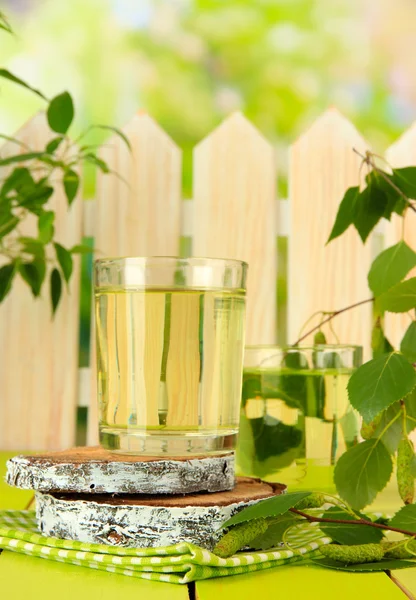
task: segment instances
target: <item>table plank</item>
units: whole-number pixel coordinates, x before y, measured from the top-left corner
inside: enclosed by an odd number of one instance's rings
[[[6,462],[11,458],[20,452],[0,452],[0,509],[14,509],[19,510],[25,508],[30,500],[33,496],[33,492],[30,490],[21,490],[11,487],[6,484],[4,479],[6,474]]]
[[[231,600],[253,600],[253,598],[270,598],[274,595],[279,596],[287,600],[298,600],[303,597],[312,600],[351,600],[355,599],[376,600],[405,600],[405,596],[385,573],[356,574],[309,566],[293,566],[291,567],[279,567],[256,573],[202,581],[196,583],[197,596],[199,600],[217,600],[222,597]]]
[[[145,580],[52,561],[35,557],[27,556],[4,550],[0,556],[0,583],[2,591],[2,596],[16,600],[26,600],[31,597],[46,600],[85,600],[93,598],[100,600],[112,600],[119,598],[126,600],[141,598],[148,600],[188,600],[187,586]]]
[[[414,569],[405,569],[392,572],[393,577],[402,585],[403,585],[405,589],[416,597],[416,568]]]

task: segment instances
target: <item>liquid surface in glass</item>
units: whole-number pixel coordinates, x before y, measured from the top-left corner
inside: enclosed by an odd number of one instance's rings
[[[101,445],[109,449],[154,455],[166,454],[177,455],[210,453],[234,449],[238,429],[244,337],[244,293],[212,290],[183,290],[157,289],[135,290],[105,289],[96,293],[98,388]]]
[[[305,477],[307,466],[332,466],[344,451],[358,442],[360,419],[348,401],[347,384],[353,369],[310,369],[244,368],[239,442],[237,450],[237,471],[241,474],[257,477],[267,480],[294,483]]]

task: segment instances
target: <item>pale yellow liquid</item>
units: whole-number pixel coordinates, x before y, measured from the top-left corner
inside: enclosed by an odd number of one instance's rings
[[[239,445],[237,449],[237,474],[259,477],[267,481],[281,481],[289,485],[303,480],[309,468],[320,466],[332,466],[343,453],[359,441],[360,419],[348,400],[347,385],[352,372],[348,369],[329,369],[324,370],[256,369],[244,369]]]
[[[154,455],[166,454],[175,455],[213,453],[234,449],[239,421],[244,340],[244,294],[212,290],[110,290],[96,293],[98,390],[101,444],[111,450]]]

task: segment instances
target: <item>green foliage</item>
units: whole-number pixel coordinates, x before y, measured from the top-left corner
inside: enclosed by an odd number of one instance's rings
[[[365,364],[351,376],[348,386],[349,399],[353,407],[360,412],[364,419],[368,423],[389,406],[402,398],[412,391],[416,384],[416,374],[414,369],[405,357],[399,353],[393,352],[371,360]]]
[[[74,118],[74,108],[72,98],[68,92],[63,92],[50,101],[47,111],[47,115],[48,123],[52,131],[61,134],[66,134]]]
[[[278,516],[286,512],[302,500],[311,494],[311,492],[293,492],[273,497],[248,507],[235,515],[222,524],[222,527],[228,527],[254,519]]]
[[[381,530],[370,526],[366,527],[361,525],[351,525],[340,523],[321,523],[320,528],[323,533],[339,544],[351,545],[377,543],[382,540],[383,534]],[[367,520],[364,514],[358,514],[354,516],[343,508],[337,506],[333,506],[324,512],[323,518],[328,519],[353,521],[360,517],[365,520]]]
[[[408,274],[410,270],[416,266],[416,254],[404,241],[400,241],[399,243],[383,251],[374,261],[371,267],[368,277],[369,286],[375,296],[381,295],[397,284]]]
[[[336,465],[334,472],[334,481],[339,495],[355,509],[360,510],[372,502],[376,496],[387,484],[392,473],[393,465],[389,452],[379,439],[369,439],[351,448],[341,456]]]
[[[78,148],[66,134],[74,119],[74,107],[71,95],[65,91],[49,101],[45,95],[6,69],[0,68],[0,77],[12,82],[42,98],[47,104],[47,121],[53,134],[43,150],[33,150],[18,140],[9,139],[16,143],[19,151],[22,147],[25,151],[0,157],[0,167],[11,168],[0,183],[0,254],[6,258],[9,263],[0,268],[0,303],[10,291],[14,277],[18,274],[29,287],[36,298],[41,294],[44,281],[48,276],[50,280],[50,295],[53,314],[57,309],[62,292],[62,278],[69,284],[73,268],[72,254],[91,252],[90,248],[78,245],[71,249],[66,248],[55,240],[55,212],[48,207],[48,201],[61,180],[68,205],[73,202],[79,189],[80,181],[77,169],[83,163],[92,164],[104,172],[109,173],[108,165],[88,146],[88,152]],[[19,232],[20,227],[31,214],[37,216],[38,232],[37,237],[22,236]],[[124,133],[110,126],[98,125],[94,128],[108,129],[116,133],[130,150],[130,144]],[[11,31],[2,13],[0,11],[0,30]],[[53,248],[54,252],[49,251],[49,247]],[[8,136],[0,135],[8,140]]]
[[[400,349],[403,355],[412,363],[416,363],[416,322],[412,321],[407,330],[401,342]]]
[[[57,268],[54,268],[51,273],[50,282],[50,292],[52,305],[52,309],[53,313],[55,313],[59,303],[61,297],[62,289],[62,283],[61,276]]]
[[[61,245],[55,241],[54,245],[57,259],[59,264],[61,268],[62,273],[65,280],[68,284],[71,277],[73,268],[73,260],[71,254],[71,252]]]
[[[395,313],[406,312],[415,308],[416,308],[416,277],[414,277],[399,283],[383,294],[379,297],[380,309]]]
[[[396,402],[376,418],[377,423],[371,437],[381,440],[389,452],[394,455],[397,450],[398,446],[403,434],[403,427],[404,415],[401,404]],[[411,394],[405,398],[404,403],[406,415],[405,424],[407,432],[411,432],[416,426],[416,393],[414,389]]]
[[[358,186],[350,187],[346,192],[339,207],[334,225],[329,237],[327,243],[335,239],[345,232],[354,221],[355,205],[360,192]]]
[[[400,529],[404,529],[413,533],[416,533],[416,504],[410,504],[401,508],[393,517],[390,521],[390,526]]]

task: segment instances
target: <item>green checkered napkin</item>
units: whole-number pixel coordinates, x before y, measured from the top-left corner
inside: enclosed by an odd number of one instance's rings
[[[320,546],[331,542],[330,538],[324,536],[317,526],[299,525],[288,536],[288,544],[294,550],[278,549],[272,551],[240,553],[228,559],[223,559],[190,543],[182,543],[165,547],[143,549],[135,548],[124,548],[66,540],[42,536],[37,531],[34,511],[20,511],[6,510],[0,512],[0,548],[12,551],[76,565],[152,580],[183,584],[198,580],[245,573],[300,562],[317,554]]]

